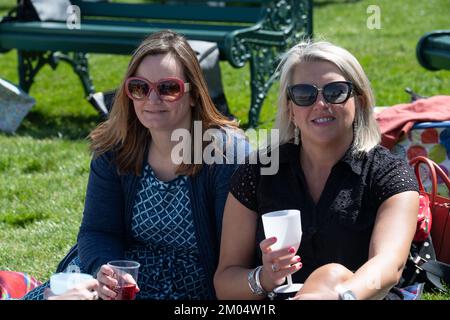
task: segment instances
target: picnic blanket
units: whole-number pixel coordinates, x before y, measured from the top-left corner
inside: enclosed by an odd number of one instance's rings
[[[382,139],[381,144],[391,150],[395,146],[397,142],[407,135],[414,125],[419,122],[434,121],[443,121],[450,120],[450,96],[439,95],[428,98],[416,100],[415,102],[395,105],[384,109],[375,115],[377,121],[382,135]]]
[[[19,299],[23,297],[27,293],[42,284],[37,280],[31,276],[26,273],[10,271],[6,271],[0,270],[0,300],[15,299]]]

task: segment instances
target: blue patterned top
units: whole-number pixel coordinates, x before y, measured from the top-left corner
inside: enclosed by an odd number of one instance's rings
[[[196,240],[189,190],[186,184],[187,176],[179,176],[171,181],[165,182],[158,180],[148,163],[144,168],[142,177],[139,183],[133,210],[131,229],[132,235],[137,244],[127,249],[126,258],[138,261],[141,265],[138,280],[140,291],[136,298],[140,299],[208,299],[208,286],[206,274],[199,260],[199,252]]]

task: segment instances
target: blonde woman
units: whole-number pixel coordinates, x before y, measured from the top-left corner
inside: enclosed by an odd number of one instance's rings
[[[374,100],[368,79],[356,58],[346,50],[327,42],[305,42],[297,45],[286,53],[280,65],[280,90],[276,127],[280,134],[279,157],[279,171],[273,175],[261,175],[261,164],[242,165],[232,178],[229,195],[225,207],[219,265],[214,279],[217,296],[222,299],[264,299],[276,287],[284,283],[287,275],[292,274],[294,282],[305,284],[296,294],[295,299],[381,299],[398,281],[407,258],[416,225],[419,199],[418,189],[414,174],[405,161],[394,157],[388,150],[378,145],[380,137],[372,112]],[[261,214],[282,209],[297,209],[301,211],[303,237],[297,253],[294,248],[270,249],[277,239],[265,239],[262,227]]]

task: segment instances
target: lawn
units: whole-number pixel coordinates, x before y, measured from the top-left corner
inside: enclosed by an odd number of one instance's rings
[[[46,66],[38,75],[30,93],[38,101],[14,135],[0,134],[0,251],[0,269],[20,270],[34,275],[41,280],[47,279],[54,270],[59,261],[75,241],[82,215],[90,158],[86,137],[99,121],[96,111],[84,100],[81,84],[68,65],[60,64],[55,71]],[[418,1],[414,0],[363,0],[316,0],[314,10],[314,34],[316,38],[323,38],[345,47],[359,59],[371,80],[375,93],[377,105],[386,106],[410,101],[403,88],[408,87],[423,95],[450,94],[450,71],[433,72],[423,69],[418,63],[415,56],[415,47],[421,35],[432,30],[448,28],[449,9],[447,0]],[[248,65],[241,69],[234,69],[223,61],[221,67],[226,96],[232,112],[245,124],[250,98]],[[90,54],[89,67],[97,90],[105,91],[116,87],[124,74],[129,58],[123,56]],[[0,77],[18,83],[16,51],[0,54]],[[270,128],[275,116],[277,88],[275,84],[264,104],[261,116],[261,127]],[[369,5],[377,5],[381,11],[381,29],[367,29],[367,20],[371,14],[366,11]],[[0,0],[0,15],[4,14],[15,4],[17,0]],[[426,295],[430,299],[450,299],[450,295]]]

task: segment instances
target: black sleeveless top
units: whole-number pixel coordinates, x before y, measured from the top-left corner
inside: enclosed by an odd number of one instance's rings
[[[301,211],[303,237],[298,253],[301,257],[303,266],[299,271],[293,274],[294,281],[302,283],[317,268],[328,263],[340,263],[354,272],[368,260],[369,245],[378,209],[383,201],[396,194],[406,191],[418,191],[418,185],[413,171],[404,159],[400,159],[381,146],[377,146],[367,153],[358,158],[353,157],[349,150],[333,167],[317,204],[312,199],[308,191],[305,177],[299,159],[300,146],[288,143],[279,147],[279,171],[273,175],[261,175],[262,163],[241,165],[232,177],[230,190],[234,197],[245,206],[259,215],[272,211],[286,209],[297,209]],[[259,249],[259,242],[265,239],[261,221],[259,217],[256,238],[257,244],[255,265],[261,265],[261,253]]]

